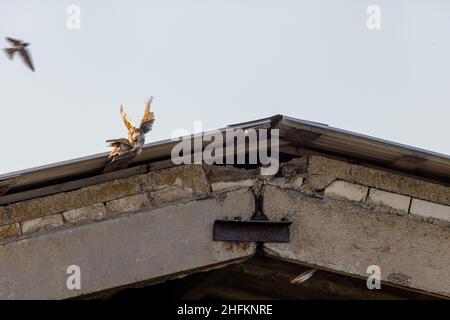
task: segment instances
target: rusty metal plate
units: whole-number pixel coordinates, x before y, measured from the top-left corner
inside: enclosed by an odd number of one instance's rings
[[[223,220],[217,220],[214,222],[213,233],[213,241],[232,241],[255,242],[278,242],[285,243],[290,242],[290,231],[289,227],[292,222],[288,221],[280,221],[276,222],[272,221],[245,221]]]

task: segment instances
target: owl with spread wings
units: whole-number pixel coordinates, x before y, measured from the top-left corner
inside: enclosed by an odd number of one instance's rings
[[[142,151],[142,147],[145,141],[145,134],[151,131],[153,124],[155,120],[154,113],[150,111],[151,104],[153,100],[152,96],[147,103],[144,114],[139,127],[136,127],[126,114],[123,109],[123,105],[121,105],[120,110],[121,115],[126,127],[128,131],[128,139],[123,138],[107,140],[105,141],[109,144],[108,146],[113,148],[108,157],[108,158],[112,158],[112,162],[113,161],[120,157],[125,156],[134,156],[138,154]]]

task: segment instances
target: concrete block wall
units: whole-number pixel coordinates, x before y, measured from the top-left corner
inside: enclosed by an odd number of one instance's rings
[[[307,158],[296,158],[282,165],[280,172],[276,177],[260,179],[257,169],[239,169],[229,166],[184,165],[112,181],[71,191],[28,200],[0,207],[0,241],[36,232],[46,231],[66,225],[98,221],[109,218],[117,214],[138,212],[144,208],[155,208],[175,203],[208,197],[221,193],[242,188],[252,188],[256,179],[266,184],[289,189],[297,189],[307,195],[324,198],[331,198],[360,203],[362,206],[399,213],[406,213],[420,217],[450,221],[450,187],[393,173],[388,171],[366,167],[323,157],[314,155]]]
[[[448,223],[430,223],[424,220],[408,217],[408,214],[394,214],[363,205],[359,202],[342,200],[342,198],[321,198],[308,196],[298,190],[280,188],[273,186],[265,186],[263,190],[263,206],[265,214],[272,220],[286,219],[292,222],[291,229],[291,241],[287,243],[265,243],[263,247],[266,254],[277,259],[300,263],[319,270],[323,269],[367,279],[369,266],[379,266],[382,284],[381,289],[388,283],[450,298],[450,229]]]
[[[324,196],[327,198],[332,198],[358,202],[381,209],[388,209],[388,211],[403,213],[408,213],[420,217],[427,218],[431,218],[448,221],[450,222],[450,206],[439,204],[429,201],[419,199],[408,196],[374,188],[369,188],[356,184],[351,183],[344,181],[335,181],[325,188]]]
[[[357,202],[365,206],[398,213],[405,213],[414,215],[420,217],[437,219],[446,221],[450,221],[450,206],[442,203],[448,203],[448,198],[450,195],[450,188],[426,182],[419,182],[429,188],[425,194],[419,194],[413,186],[409,189],[405,186],[399,186],[400,181],[411,180],[402,176],[395,176],[395,178],[381,183],[376,179],[372,180],[366,179],[364,180],[357,177],[363,176],[360,172],[366,170],[377,176],[383,174],[374,169],[364,168],[359,168],[356,178],[351,173],[334,175],[339,179],[334,180],[324,187],[324,198],[333,198],[348,201]],[[316,161],[317,157],[312,157],[311,164],[313,171],[317,165]],[[328,162],[333,167],[336,163],[335,159]],[[340,180],[340,177],[346,178],[350,181]],[[324,159],[320,158],[318,161],[323,163]],[[437,203],[430,200],[441,201],[441,203]],[[397,192],[387,191],[389,190],[396,190]],[[412,186],[420,184],[416,182]],[[377,187],[371,187],[373,183]],[[367,184],[359,184],[363,182]]]
[[[217,170],[199,165],[187,165],[174,167],[79,189],[69,192],[42,197],[0,207],[0,238],[0,299],[56,299],[73,297],[140,282],[155,283],[183,276],[192,272],[209,270],[247,259],[255,253],[256,243],[212,242],[212,230],[215,219],[248,219],[255,213],[255,197],[251,189],[254,175],[247,172],[244,180],[241,170],[231,167],[223,167]],[[66,285],[67,275],[66,268],[71,265],[78,265],[81,270],[81,290],[70,290]],[[213,193],[211,185],[226,175],[226,181]]]
[[[390,274],[405,273],[413,280],[409,283],[397,283],[450,296],[450,290],[446,291],[435,277],[428,282],[420,272],[435,272],[441,278],[450,274],[450,267],[443,261],[450,258],[448,250],[450,211],[450,188],[444,184],[434,183],[385,170],[358,165],[317,155],[311,155],[282,163],[278,175],[271,177],[259,176],[259,169],[239,169],[229,166],[183,165],[86,187],[71,191],[28,200],[0,207],[0,245],[7,260],[10,247],[24,248],[32,245],[27,243],[54,241],[44,239],[61,239],[73,233],[73,237],[83,230],[101,230],[108,224],[119,224],[142,219],[149,220],[147,227],[158,235],[160,226],[153,224],[151,216],[158,212],[174,212],[181,217],[186,208],[210,208],[214,213],[198,232],[204,232],[201,244],[206,253],[211,247],[210,235],[213,218],[231,218],[234,212],[245,213],[243,217],[248,218],[253,214],[257,197],[261,195],[264,211],[273,221],[287,217],[294,222],[292,226],[292,244],[267,244],[264,249],[272,255],[354,275],[363,276],[362,262],[381,261]],[[250,255],[255,251],[253,246],[234,250],[233,259]],[[223,259],[211,258],[209,263],[220,263],[231,257],[220,250],[216,254],[223,255]],[[206,219],[204,213],[198,212],[198,216],[192,213],[191,219]],[[185,228],[190,222],[184,219],[181,225],[175,228]],[[187,235],[183,241],[197,241]],[[73,247],[80,256],[82,247]],[[137,236],[130,241],[138,245]],[[141,213],[146,212],[146,218],[140,218]],[[395,259],[389,259],[390,255],[397,255]],[[187,263],[186,268],[195,266]]]
[[[308,188],[312,190],[322,190],[335,180],[341,180],[360,185],[407,196],[443,205],[450,206],[450,187],[445,185],[426,181],[425,180],[395,173],[391,171],[349,163],[345,161],[332,159],[317,155],[309,156],[308,163]]]
[[[0,245],[0,299],[60,299],[89,294],[122,286],[135,285],[143,282],[147,284],[160,282],[184,276],[190,273],[218,268],[247,259],[254,254],[256,245],[252,243],[212,242],[212,230],[215,219],[224,219],[231,214],[242,219],[249,219],[254,212],[255,204],[252,191],[241,189],[224,193],[219,197],[206,198],[155,208],[144,208],[140,211],[128,214],[120,213],[116,217],[59,229]],[[66,282],[70,274],[65,270],[72,265],[80,267],[80,287],[76,289],[67,288]]]
[[[0,241],[10,241],[14,238],[28,236],[34,233],[41,234],[55,229],[69,227],[76,224],[95,222],[116,217],[121,214],[130,214],[146,209],[152,209],[211,197],[217,194],[235,190],[251,188],[258,171],[238,169],[231,166],[213,168],[209,166],[195,165],[183,165],[170,168],[81,188],[77,190],[32,199],[0,207]]]

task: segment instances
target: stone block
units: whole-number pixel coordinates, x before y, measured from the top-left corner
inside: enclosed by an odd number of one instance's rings
[[[324,197],[329,198],[335,198],[347,200],[352,201],[360,202],[364,201],[369,188],[354,184],[344,181],[338,181],[340,180],[332,182],[329,186],[328,185],[325,189]]]
[[[348,163],[344,161],[337,160],[316,155],[309,156],[308,171],[309,176],[324,176],[330,179],[344,180],[350,182],[380,189],[399,194],[407,195],[415,198],[419,198],[446,205],[450,205],[450,187],[403,175],[384,170]]]
[[[20,226],[18,223],[2,226],[0,228],[0,238],[1,240],[14,237],[19,236],[21,235],[21,231]]]
[[[59,226],[63,225],[63,221],[62,216],[61,214],[56,214],[54,215],[53,215],[37,218],[30,220],[22,222],[21,225],[22,232],[23,234],[32,233],[38,231],[45,230],[47,231]]]
[[[398,194],[377,189],[371,188],[369,194],[368,201],[373,204],[387,207],[392,208],[396,210],[408,213],[411,197],[406,196]]]
[[[110,201],[106,203],[106,208],[108,212],[117,212],[122,213],[135,212],[141,210],[142,208],[150,206],[150,202],[147,193],[138,194],[130,196],[115,200]]]
[[[91,206],[80,208],[63,212],[63,215],[66,221],[70,223],[77,223],[82,221],[97,220],[101,220],[105,218],[106,214],[106,210],[104,204],[100,203],[101,204],[96,204]]]
[[[450,221],[450,206],[442,205],[418,199],[412,199],[410,213],[420,216],[428,218],[434,218],[443,220]]]
[[[249,179],[245,180],[236,181],[222,182],[215,182],[211,184],[212,191],[215,192],[219,191],[235,189],[252,187],[254,183],[252,179]]]

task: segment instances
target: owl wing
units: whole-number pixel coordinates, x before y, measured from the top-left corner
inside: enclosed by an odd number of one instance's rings
[[[120,110],[121,115],[124,122],[129,132],[132,131],[134,131],[135,127],[135,126],[131,120],[130,120],[126,114],[123,109],[123,105],[121,105]]]
[[[150,111],[150,107],[153,100],[153,97],[150,97],[149,101],[147,103],[145,111],[142,120],[141,118],[140,129],[143,130],[145,134],[146,133],[150,131],[151,131],[153,124],[155,120],[154,113]]]
[[[121,145],[129,146],[131,148],[132,146],[128,140],[129,139],[124,138],[121,138],[117,139],[110,139],[105,141],[112,147],[119,147]]]

